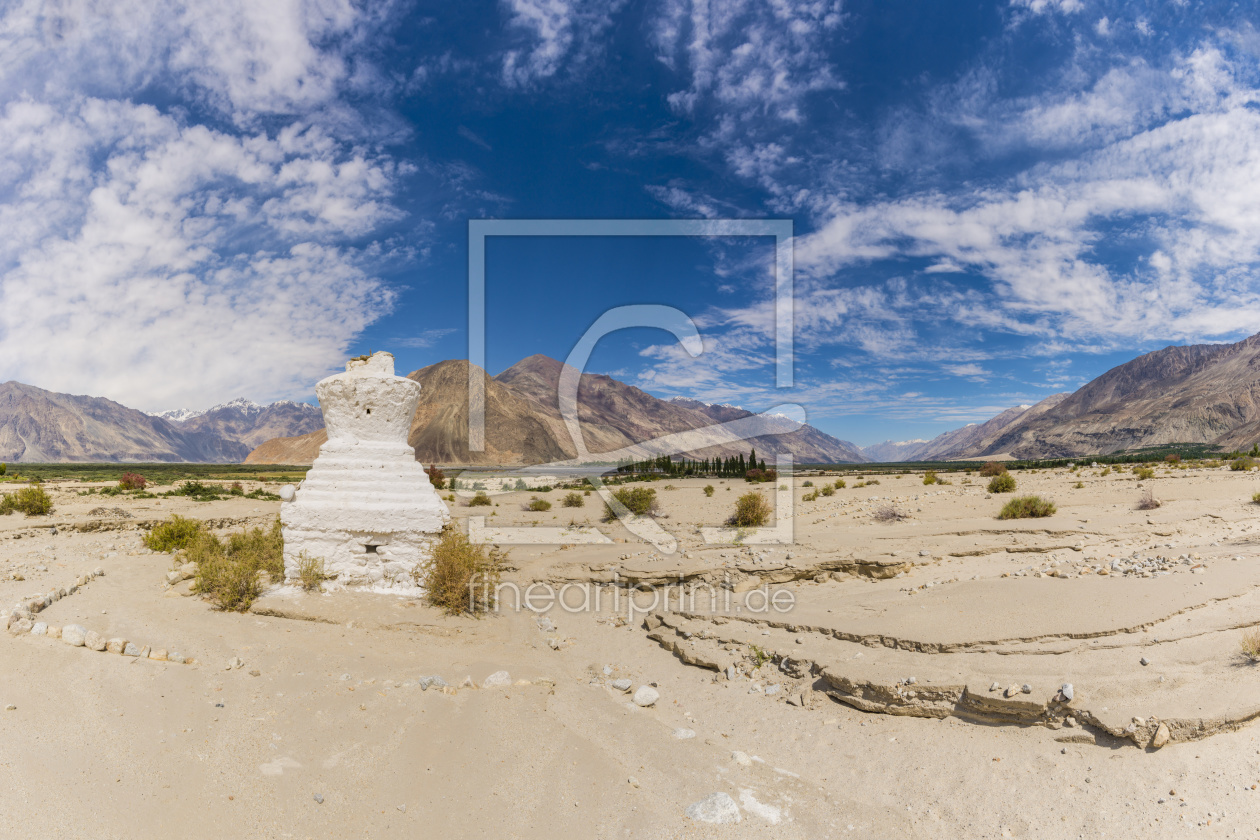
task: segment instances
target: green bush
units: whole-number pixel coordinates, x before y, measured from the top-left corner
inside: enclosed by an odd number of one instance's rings
[[[937,473],[933,470],[926,470],[922,480],[923,485],[932,485],[937,483]]]
[[[815,501],[818,497],[818,491],[813,491],[802,496],[802,501]]]
[[[1154,470],[1146,467],[1139,467],[1134,469],[1134,473],[1138,476],[1139,480],[1146,480],[1154,477]]]
[[[546,500],[537,498],[533,498],[527,505],[527,510],[537,512],[543,512],[551,509],[552,506],[550,502]]]
[[[1003,507],[997,518],[1004,520],[1022,518],[1038,518],[1052,516],[1056,511],[1056,506],[1051,502],[1036,496],[1023,496],[1010,499]]]
[[[322,582],[327,579],[324,570],[324,558],[310,557],[304,550],[299,554],[298,563],[298,577],[302,588],[306,591],[318,591],[321,587]]]
[[[1260,504],[1260,492],[1255,492],[1252,497],[1252,502],[1256,504]]]
[[[632,513],[640,516],[654,513],[657,509],[656,491],[651,488],[640,487],[636,488],[622,488],[615,491],[612,496]],[[604,521],[611,522],[617,518],[616,514],[611,505],[605,503]]]
[[[0,463],[0,476],[4,476],[7,471],[7,463]]]
[[[186,550],[187,558],[198,565],[194,580],[193,591],[208,598],[221,610],[245,611],[261,593],[265,584],[264,579],[277,582],[284,580],[283,540],[278,518],[268,532],[258,528],[231,534],[225,543],[208,532],[202,531],[192,538]]]
[[[755,527],[764,525],[768,521],[771,511],[770,506],[762,495],[754,491],[744,494],[737,500],[734,512],[728,521],[729,525],[737,527]]]
[[[145,545],[151,550],[165,553],[175,549],[185,549],[197,534],[201,533],[204,525],[201,521],[176,515],[172,515],[168,520],[153,527],[142,539]]]
[[[1016,482],[1009,472],[1003,472],[993,477],[989,483],[987,488],[990,493],[1001,493],[1012,492],[1016,487]]]
[[[834,488],[838,490],[846,488],[846,481],[843,479],[838,479],[833,483]]]
[[[478,491],[467,503],[469,507],[478,506],[490,506],[492,502],[489,496],[483,491]]]
[[[814,483],[810,480],[807,480],[803,482],[802,487],[813,487]]]
[[[578,508],[584,506],[584,498],[582,494],[576,491],[571,491],[565,495],[562,503],[564,507]]]
[[[40,485],[19,489],[13,493],[5,494],[0,500],[0,514],[6,515],[19,511],[29,516],[44,515],[51,513],[53,509],[51,499]]]
[[[1241,457],[1230,462],[1230,469],[1233,471],[1246,471],[1257,464],[1249,457]]]
[[[826,497],[833,496],[835,491],[832,485],[828,484],[820,488],[819,493]]]
[[[712,497],[716,489],[711,485],[706,485],[703,489],[704,495],[707,497]]]
[[[452,615],[468,612],[474,615],[492,610],[496,605],[496,591],[507,555],[498,548],[472,544],[467,537],[449,525],[434,547],[430,559],[421,562],[413,576],[416,583],[425,588],[428,602]]]

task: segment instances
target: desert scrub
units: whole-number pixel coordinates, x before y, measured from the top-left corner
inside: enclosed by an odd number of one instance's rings
[[[979,471],[979,475],[987,477],[993,477],[1008,472],[1006,466],[1000,462],[990,461],[984,464]]]
[[[1256,504],[1260,504],[1260,491],[1253,494],[1251,501]]]
[[[413,575],[415,582],[426,589],[426,600],[451,616],[466,612],[475,615],[491,611],[496,605],[496,592],[507,556],[500,548],[472,544],[466,536],[451,526],[447,526],[434,546],[431,557],[421,562]]]
[[[562,502],[564,507],[577,508],[584,506],[584,498],[582,494],[576,491],[572,491],[566,494]]]
[[[835,491],[832,486],[828,484],[819,489],[817,492],[826,497],[833,496]]]
[[[440,490],[446,488],[446,479],[442,470],[435,466],[430,466],[424,469],[434,488]]]
[[[1038,518],[1052,516],[1056,511],[1056,506],[1052,502],[1032,495],[1013,498],[1004,505],[997,517],[1002,520],[1025,518]]]
[[[145,546],[154,551],[166,553],[176,549],[185,549],[197,534],[203,531],[203,523],[199,520],[187,518],[177,515],[172,515],[168,520],[153,527],[142,539]]]
[[[1078,481],[1072,486],[1076,489],[1084,489],[1085,485],[1080,481]]]
[[[266,582],[284,580],[283,539],[278,518],[268,531],[256,528],[231,534],[224,543],[210,533],[202,531],[192,539],[185,552],[189,560],[197,564],[197,572],[194,580],[193,591],[208,598],[220,610],[244,612],[261,593]]]
[[[1104,477],[1111,474],[1113,469],[1109,466],[1103,469],[1099,474],[1100,476]]]
[[[737,501],[734,512],[728,521],[729,525],[737,527],[755,527],[764,525],[768,521],[771,511],[770,507],[762,495],[756,492],[744,493]]]
[[[716,489],[711,485],[706,485],[703,489],[704,495],[707,497],[712,497]]]
[[[1147,467],[1136,467],[1133,471],[1139,480],[1146,480],[1154,477],[1154,470]]]
[[[492,503],[488,495],[483,491],[479,491],[468,501],[467,506],[490,506]]]
[[[525,508],[529,511],[538,512],[542,512],[550,510],[552,506],[550,502],[546,500],[535,497],[533,497]]]
[[[815,501],[818,497],[819,493],[815,490],[802,496],[802,501]]]
[[[138,474],[131,472],[126,472],[121,476],[118,487],[127,490],[141,490],[145,489],[147,483],[145,478]]]
[[[300,586],[306,591],[318,591],[321,587],[322,582],[327,578],[324,571],[324,558],[309,556],[305,550],[299,554],[297,567]]]
[[[1252,662],[1256,662],[1260,661],[1260,631],[1256,630],[1250,630],[1244,633],[1240,641],[1240,645],[1241,651],[1246,658]]]
[[[838,479],[834,482],[833,487],[838,490],[846,488],[846,481],[843,479]]]
[[[925,485],[932,485],[937,483],[937,473],[932,470],[926,470],[923,476],[922,483]]]
[[[622,488],[613,492],[613,498],[631,512],[636,515],[646,515],[657,511],[656,491],[652,488],[638,487],[636,488]],[[604,521],[610,522],[616,519],[617,515],[612,506],[606,502],[605,506]]]
[[[987,487],[989,493],[1003,493],[1015,491],[1016,486],[1016,482],[1009,472],[1004,472],[993,477]]]
[[[13,493],[4,494],[0,501],[0,514],[6,515],[19,511],[29,516],[46,515],[52,512],[53,508],[51,499],[41,486],[36,485],[18,490]]]
[[[1256,462],[1249,457],[1241,457],[1230,462],[1230,470],[1235,471],[1245,471],[1250,469],[1254,466],[1256,466]]]
[[[1148,488],[1137,504],[1137,510],[1152,510],[1160,507],[1162,503],[1155,497],[1152,492]]]
[[[802,487],[813,487],[814,483],[811,480],[807,480],[803,482]]]

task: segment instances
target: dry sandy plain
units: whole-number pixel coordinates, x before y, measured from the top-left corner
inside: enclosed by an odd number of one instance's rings
[[[1255,836],[1260,830],[1260,669],[1239,654],[1243,630],[1260,622],[1259,473],[1160,469],[1153,481],[1093,470],[1016,473],[1019,490],[1053,498],[1059,511],[1048,519],[1001,522],[980,478],[949,473],[949,486],[923,486],[919,475],[890,476],[805,503],[798,475],[792,546],[705,547],[695,526],[720,524],[745,483],[689,480],[653,484],[681,553],[665,557],[615,525],[612,545],[513,547],[510,580],[528,583],[731,581],[736,605],[763,584],[796,600],[788,612],[692,609],[626,617],[624,589],[615,613],[607,587],[599,611],[503,611],[490,618],[446,617],[414,597],[356,592],[269,594],[245,614],[219,612],[165,580],[173,558],[144,550],[137,528],[181,512],[229,530],[272,521],[280,503],[251,501],[129,500],[77,495],[82,484],[49,482],[56,508],[49,517],[0,516],[0,606],[68,587],[99,566],[106,572],[37,614],[51,627],[70,624],[192,658],[192,665],[92,651],[44,635],[0,635],[0,835],[79,838],[220,837],[770,838]],[[452,508],[458,518],[482,512],[499,524],[595,522],[603,507],[562,508],[558,489],[546,514],[521,510],[530,493],[500,495],[493,509]],[[738,805],[739,823],[712,825],[687,817],[689,805],[721,792]],[[656,705],[640,708],[613,682],[657,686]],[[875,522],[872,512],[891,502],[910,517],[894,523]],[[1146,486],[1164,502],[1156,511],[1134,509]],[[505,669],[510,685],[461,687]],[[420,687],[433,674],[451,687]]]

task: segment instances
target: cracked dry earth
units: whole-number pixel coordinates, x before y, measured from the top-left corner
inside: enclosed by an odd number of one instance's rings
[[[685,480],[653,484],[680,552],[667,556],[617,526],[608,545],[513,547],[511,581],[570,584],[569,601],[598,590],[600,610],[504,611],[484,620],[444,617],[414,597],[341,591],[320,595],[277,589],[244,614],[221,614],[165,578],[173,559],[143,550],[136,527],[178,511],[227,530],[271,521],[279,505],[239,499],[207,503],[79,497],[74,483],[50,483],[56,509],[49,518],[0,517],[0,606],[49,592],[100,566],[106,574],[41,610],[39,619],[184,653],[191,665],[95,652],[31,634],[1,637],[0,750],[0,824],[51,837],[872,837],[1109,837],[1252,836],[1260,832],[1260,669],[1240,655],[1240,636],[1260,622],[1257,475],[1216,470],[1159,470],[1153,481],[1093,470],[1016,473],[1019,490],[1054,498],[1059,513],[1043,520],[997,521],[1003,496],[988,498],[980,479],[928,487],[912,474],[805,502],[797,476],[791,546],[705,546],[695,527],[719,524],[748,484]],[[583,508],[563,509],[552,491],[553,512],[522,511],[532,492],[500,495],[491,511],[454,506],[455,515],[486,514],[500,525],[594,523],[602,511],[592,496]],[[691,820],[687,807],[716,793],[728,794],[740,822],[720,825]],[[753,611],[745,600],[763,584],[794,599],[790,611]],[[693,602],[661,608],[660,588],[681,580],[700,594]],[[732,608],[711,609],[704,584],[729,584]],[[615,580],[643,587],[631,611],[625,589],[582,587]],[[644,709],[629,700],[646,683],[661,697]],[[871,515],[888,504],[910,516],[886,525]],[[1164,502],[1156,511],[1134,509],[1146,488]],[[508,670],[507,684],[473,688]]]

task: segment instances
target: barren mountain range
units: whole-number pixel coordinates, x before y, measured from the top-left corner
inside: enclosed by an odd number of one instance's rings
[[[240,462],[258,442],[278,434],[293,434],[322,426],[322,418],[317,408],[287,401],[263,407],[240,400],[202,412],[175,412],[182,420],[146,414],[104,398],[54,393],[13,381],[0,385],[0,462],[136,462],[141,461]]]
[[[1258,334],[1235,344],[1174,346],[1150,352],[1106,372],[1072,394],[1055,394],[1034,405],[1013,407],[984,423],[970,425],[925,442],[876,444],[863,450],[868,457],[879,460],[956,460],[1008,455],[1018,458],[1077,457],[1139,447],[1176,443],[1209,443],[1227,449],[1248,448],[1260,439],[1260,338]]]
[[[557,394],[562,363],[540,354],[526,358],[493,378],[479,370],[485,381],[486,450],[475,454],[467,449],[467,403],[468,361],[444,361],[413,372],[408,376],[423,386],[408,441],[415,447],[418,459],[426,463],[512,466],[545,463],[575,457],[577,453],[560,416]],[[753,415],[733,406],[712,406],[692,400],[663,400],[605,375],[584,374],[579,387],[579,416],[587,449],[593,453],[608,452],[646,440]],[[750,439],[737,445],[705,447],[689,454],[697,458],[733,455],[754,447],[767,454],[781,448],[791,452],[797,463],[865,462],[856,446],[806,426],[789,433]],[[322,429],[309,435],[268,441],[249,454],[246,463],[310,463],[327,437]]]

